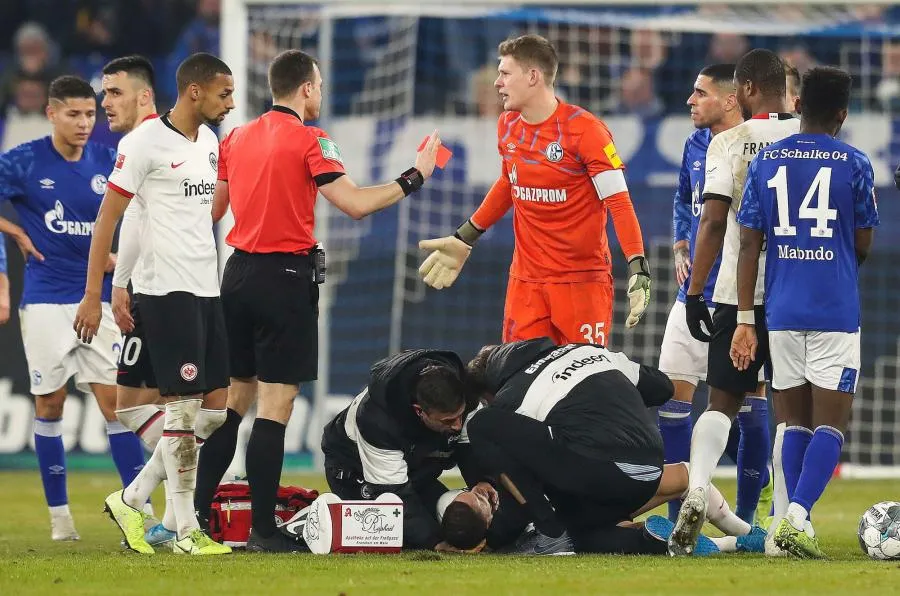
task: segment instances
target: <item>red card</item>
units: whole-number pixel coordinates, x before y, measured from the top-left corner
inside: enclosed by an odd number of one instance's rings
[[[443,145],[441,145],[438,150],[435,163],[436,167],[443,169],[452,156],[452,152]],[[431,136],[426,136],[417,148],[417,152],[423,149]]]

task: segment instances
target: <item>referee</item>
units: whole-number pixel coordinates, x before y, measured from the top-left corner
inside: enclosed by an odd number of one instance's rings
[[[273,99],[272,110],[231,132],[221,143],[212,218],[219,220],[230,202],[235,222],[225,241],[235,249],[225,268],[221,289],[228,336],[231,377],[226,422],[206,441],[199,464],[195,504],[201,518],[208,515],[213,494],[234,455],[240,421],[253,402],[258,399],[257,417],[247,445],[247,474],[252,496],[252,529],[247,546],[249,551],[280,552],[297,549],[277,529],[273,518],[283,460],[285,430],[300,383],[317,379],[317,344],[318,284],[324,280],[324,260],[314,236],[314,208],[318,191],[343,212],[358,219],[389,206],[420,188],[433,171],[440,140],[435,132],[417,156],[415,164],[394,181],[361,189],[346,175],[339,146],[323,131],[303,123],[318,118],[322,99],[322,79],[316,60],[304,52],[289,49],[276,57],[269,68],[269,84]]]

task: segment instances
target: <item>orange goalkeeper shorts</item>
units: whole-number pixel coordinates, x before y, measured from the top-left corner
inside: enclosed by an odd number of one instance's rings
[[[611,330],[613,307],[613,281],[611,275],[609,281],[595,282],[543,283],[523,281],[510,277],[507,289],[503,329],[503,342],[509,342],[547,336],[559,345],[570,343],[591,343],[605,346]]]

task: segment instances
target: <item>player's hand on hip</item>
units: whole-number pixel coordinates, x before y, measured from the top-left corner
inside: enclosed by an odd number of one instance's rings
[[[747,370],[751,363],[755,358],[758,343],[754,325],[738,324],[733,336],[730,351],[730,355],[735,368],[740,371]]]
[[[36,248],[27,234],[23,232],[15,235],[13,238],[22,253],[24,258],[27,262],[29,256],[32,256],[42,263],[46,259]]]
[[[134,330],[134,321],[130,311],[130,296],[126,288],[122,288],[113,286],[112,290],[111,307],[115,322],[123,334],[128,333]]]
[[[441,141],[437,129],[430,136],[424,147],[418,153],[415,163],[415,167],[422,175],[426,180],[431,176],[435,167],[438,151],[441,145]]]
[[[644,256],[636,256],[631,259],[628,265],[630,274],[627,293],[629,301],[630,312],[626,320],[626,327],[631,328],[635,326],[643,316],[650,301],[651,280],[650,275],[649,266]]]
[[[432,251],[419,268],[419,272],[424,282],[429,286],[439,290],[453,285],[473,248],[460,239],[454,236],[419,241],[419,249]]]
[[[696,339],[703,342],[709,342],[714,331],[713,322],[703,295],[701,294],[693,295],[687,294],[685,302],[686,321],[691,335]],[[701,324],[705,324],[706,330],[704,330]]]
[[[687,246],[680,246],[674,249],[675,274],[677,282],[679,286],[683,285],[685,281],[689,278],[691,265],[690,254],[689,250]]]
[[[9,321],[10,315],[10,306],[9,302],[0,302],[0,325],[4,325]]]
[[[99,297],[93,298],[86,295],[82,300],[78,307],[75,321],[73,327],[80,340],[89,344],[97,333],[99,329],[102,313],[101,301]]]

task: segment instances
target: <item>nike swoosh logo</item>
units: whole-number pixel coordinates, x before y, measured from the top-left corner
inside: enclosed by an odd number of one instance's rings
[[[185,473],[196,469],[196,466],[191,468],[186,469],[178,468],[178,473]]]
[[[185,161],[183,161],[177,164],[173,162],[172,161],[171,166],[174,170],[175,169],[179,167],[185,163]]]
[[[717,170],[717,166],[714,167],[706,170],[707,173],[711,173]],[[175,167],[174,165],[173,167]]]

